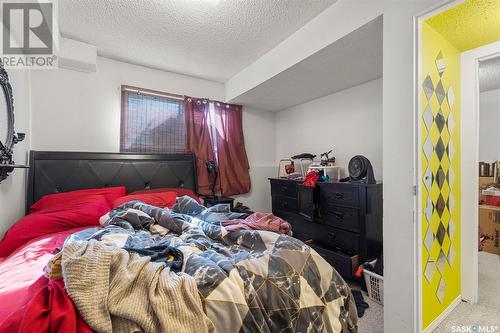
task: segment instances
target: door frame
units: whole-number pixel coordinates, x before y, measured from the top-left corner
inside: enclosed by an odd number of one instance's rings
[[[461,286],[463,299],[473,304],[478,303],[478,265],[479,199],[478,191],[479,185],[479,120],[480,108],[479,73],[479,62],[500,56],[500,41],[461,53],[461,134],[461,184],[462,188],[461,195],[461,270]]]

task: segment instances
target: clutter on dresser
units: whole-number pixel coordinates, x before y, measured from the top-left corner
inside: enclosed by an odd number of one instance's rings
[[[309,153],[301,153],[291,157],[287,159],[281,159],[279,164],[278,173],[278,178],[284,178],[298,180],[303,180],[307,173],[309,165],[312,163],[316,155]]]
[[[342,171],[342,169],[340,166],[332,165],[322,165],[318,163],[314,162],[309,167],[308,172],[315,171],[318,173],[319,179],[321,181],[336,181],[340,180]]]
[[[330,150],[321,154],[321,165],[324,166],[331,166],[335,165],[335,157],[331,157],[329,156],[332,152],[334,150]]]

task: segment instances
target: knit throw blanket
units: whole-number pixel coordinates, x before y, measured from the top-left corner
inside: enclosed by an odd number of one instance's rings
[[[101,332],[206,332],[212,330],[212,325],[204,313],[195,280],[188,275],[181,273],[174,273],[162,263],[151,262],[150,257],[131,254],[124,250],[109,246],[94,240],[70,243],[63,248],[62,268],[66,289],[84,319],[94,331]]]

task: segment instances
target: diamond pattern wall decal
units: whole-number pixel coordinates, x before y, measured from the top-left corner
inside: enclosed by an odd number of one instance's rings
[[[443,274],[446,263],[447,262],[446,257],[443,251],[440,251],[438,258],[437,263],[436,265],[439,271]]]
[[[450,108],[454,108],[455,98],[453,87],[450,86],[447,92],[447,101]]]
[[[440,302],[443,302],[446,291],[446,284],[443,278],[441,278],[436,292],[436,296]]]
[[[446,121],[442,110],[440,108],[439,111],[435,118],[435,121],[440,133],[442,133]]]
[[[453,192],[451,192],[449,196],[448,203],[450,212],[452,212],[454,210],[455,206],[455,200]]]
[[[425,186],[427,189],[427,191],[429,191],[431,190],[431,186],[433,181],[433,177],[432,172],[430,168],[427,168],[425,173],[424,176],[424,182]]]
[[[428,261],[424,270],[424,275],[429,282],[431,281],[436,271],[436,266],[434,261]]]
[[[449,117],[448,115],[447,124],[450,134],[451,132],[452,134],[455,128],[455,123],[454,119],[453,114],[450,113]]]
[[[441,193],[440,192],[438,199],[436,203],[436,210],[440,217],[442,217],[443,213],[445,209],[446,203]]]
[[[448,174],[448,181],[451,187],[454,183],[455,179],[455,174],[453,170],[454,169],[449,169]]]
[[[423,86],[424,92],[427,98],[427,100],[430,100],[434,92],[434,86],[431,78],[428,74],[423,83]]]
[[[444,244],[443,243],[444,238],[446,233],[446,231],[443,224],[441,223],[440,222],[436,235],[436,237],[440,245]]]
[[[449,237],[447,233],[446,232],[442,243],[442,249],[445,255],[446,255],[450,252],[449,251],[451,245],[451,242]]]
[[[454,159],[455,155],[455,146],[453,142],[454,141],[450,141],[447,148],[448,150],[448,154],[450,161]]]
[[[424,244],[428,252],[430,252],[434,241],[434,234],[431,228],[429,227],[427,230],[426,236],[425,236],[424,240]]]
[[[455,225],[452,219],[450,219],[448,227],[448,233],[451,239],[452,238],[455,236]]]
[[[448,257],[448,261],[451,267],[453,265],[456,257],[456,251],[454,247],[455,246],[451,246],[449,250]]]
[[[459,220],[458,204],[459,194],[459,161],[457,161],[457,145],[460,141],[459,116],[455,103],[456,98],[454,88],[449,84],[455,82],[447,71],[456,66],[455,62],[446,61],[444,52],[437,51],[423,74],[422,90],[421,131],[422,184],[422,246],[425,250],[423,255],[426,260],[423,264],[423,282],[424,304],[431,307],[435,306],[436,302],[442,303],[450,297],[446,293],[455,293],[454,285],[450,280],[459,268],[457,241],[458,225],[454,222]]]
[[[436,95],[439,103],[441,105],[446,96],[446,94],[441,80],[440,79],[436,87],[435,88]]]
[[[429,195],[426,206],[424,209],[424,213],[426,217],[428,222],[432,221],[431,220],[433,209],[434,209],[432,201]]]
[[[442,138],[440,137],[435,147],[435,150],[437,155],[440,161],[442,159],[445,152],[445,147]]]
[[[442,52],[439,52],[438,56],[437,56],[435,61],[437,70],[440,76],[442,76],[445,71],[446,67],[446,65]]]
[[[430,138],[431,137],[428,137],[424,144],[423,149],[426,156],[428,160],[430,159],[432,154],[434,150],[434,147],[432,142]]]
[[[424,123],[428,131],[431,127],[434,121],[434,118],[432,110],[429,104],[427,106],[424,112],[423,117]]]
[[[440,189],[442,189],[444,183],[446,179],[446,176],[444,172],[443,168],[440,167],[436,175],[436,180]]]

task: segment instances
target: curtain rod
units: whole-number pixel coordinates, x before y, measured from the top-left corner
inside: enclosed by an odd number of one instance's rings
[[[149,95],[154,96],[163,97],[171,99],[180,100],[184,100],[184,96],[180,95],[167,93],[153,90],[140,88],[132,86],[124,85],[122,85],[121,88],[122,91],[126,91],[133,92],[145,95]]]

